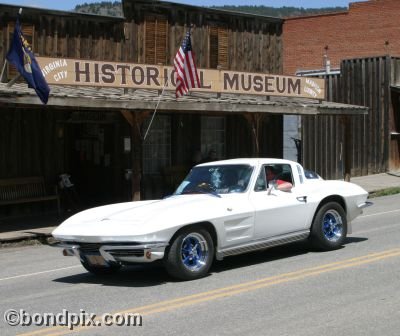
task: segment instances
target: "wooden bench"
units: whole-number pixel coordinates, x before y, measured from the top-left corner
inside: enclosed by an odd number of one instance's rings
[[[56,186],[55,189],[54,194],[47,193],[46,187],[44,182],[44,178],[39,176],[40,177],[28,177],[4,179],[0,179],[0,206],[6,205],[28,203],[47,201],[56,201],[58,213],[60,216],[60,199]]]

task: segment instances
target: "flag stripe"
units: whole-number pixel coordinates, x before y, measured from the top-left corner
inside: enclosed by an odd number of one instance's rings
[[[196,67],[194,58],[194,54],[192,50],[190,32],[189,30],[182,43],[182,44],[177,53],[174,60],[174,65],[176,80],[176,97],[178,98],[183,95],[189,92],[190,89],[200,87],[200,82]]]

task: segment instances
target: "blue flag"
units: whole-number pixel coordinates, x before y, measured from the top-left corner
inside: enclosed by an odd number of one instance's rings
[[[17,19],[10,49],[6,55],[7,60],[15,66],[20,74],[24,77],[27,82],[29,87],[33,88],[36,92],[41,101],[45,104],[47,104],[50,89],[34,56],[31,48],[28,42],[24,37],[21,30],[19,19]]]

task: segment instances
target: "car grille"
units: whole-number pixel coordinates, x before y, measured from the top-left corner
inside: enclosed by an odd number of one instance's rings
[[[99,249],[102,245],[103,244],[91,243],[82,243],[77,245],[79,245],[79,250],[84,253],[99,253]]]
[[[132,249],[112,249],[113,243],[78,243],[73,245],[79,245],[79,249],[82,254],[100,254],[99,248],[105,245],[111,247],[106,250],[109,254],[115,257],[130,257],[128,256],[137,257],[144,257],[144,248]],[[127,245],[131,246],[134,245],[138,245],[141,243],[134,242],[132,243],[122,243],[114,244],[120,246]]]
[[[143,257],[144,255],[144,250],[142,249],[133,249],[131,250],[108,250],[107,252],[111,254],[112,256],[117,257],[127,257],[131,256],[138,257]]]

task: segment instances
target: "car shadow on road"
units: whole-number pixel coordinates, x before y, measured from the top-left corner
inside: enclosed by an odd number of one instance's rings
[[[145,287],[158,286],[166,283],[177,282],[181,282],[172,277],[166,272],[161,263],[157,264],[152,264],[129,266],[124,267],[119,271],[113,274],[105,275],[94,275],[86,271],[80,272],[74,275],[59,278],[52,280],[55,282],[73,284],[98,284],[103,286],[120,287]],[[251,252],[235,256],[228,257],[221,261],[214,261],[210,271],[210,277],[214,273],[218,273],[250,266],[289,258],[312,253],[324,253],[313,248],[308,241],[302,241],[259,251]],[[360,243],[369,239],[362,237],[347,237],[345,244],[342,248],[349,244]]]
[[[274,247],[259,251],[251,252],[235,256],[228,257],[221,261],[216,261],[213,266],[211,270],[213,272],[223,272],[228,270],[235,269],[278,260],[283,259],[314,252],[307,242],[298,242],[282,246]]]
[[[356,243],[360,243],[368,240],[368,238],[362,237],[347,237],[346,240],[346,245],[349,244]]]
[[[55,282],[73,284],[97,284],[105,286],[118,287],[146,287],[157,286],[171,281],[170,277],[162,266],[158,264],[154,265],[143,265],[127,266],[115,273],[106,275],[95,275],[88,272],[82,268],[82,272],[72,275],[55,279],[52,280]]]
[[[222,272],[233,269],[250,266],[263,263],[270,262],[282,259],[289,259],[289,258],[310,253],[323,253],[325,252],[315,249],[307,240],[262,250],[225,258],[223,261],[216,261],[211,269],[211,272]],[[339,248],[340,249],[345,248],[346,245],[356,243],[360,243],[369,239],[361,237],[347,237],[344,245]]]

